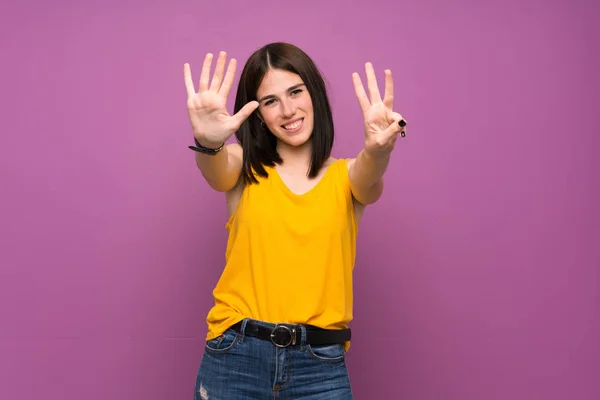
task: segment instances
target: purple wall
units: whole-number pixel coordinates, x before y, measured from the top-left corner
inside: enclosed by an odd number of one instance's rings
[[[226,211],[223,196],[210,190],[194,165],[182,74],[184,62],[190,62],[196,81],[204,54],[225,49],[243,63],[252,51],[270,41],[285,40],[299,45],[312,55],[329,82],[337,130],[336,157],[353,157],[362,147],[361,117],[350,75],[372,60],[382,80],[385,67],[394,70],[398,108],[409,122],[407,139],[400,141],[388,171],[384,198],[368,210],[361,228],[356,270],[354,340],[348,359],[356,399],[467,400],[594,400],[600,398],[600,241],[599,116],[598,6],[591,1],[563,2],[504,1],[468,2],[422,1],[404,2],[280,1],[166,2],[37,2],[0,6],[0,106],[2,139],[0,149],[0,399],[39,399],[191,399],[206,330],[204,320],[212,301],[211,292],[224,263]]]

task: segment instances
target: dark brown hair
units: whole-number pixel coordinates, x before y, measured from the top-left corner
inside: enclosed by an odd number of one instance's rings
[[[279,42],[268,44],[254,52],[247,61],[241,75],[235,101],[234,114],[250,101],[255,101],[258,89],[265,75],[269,69],[279,69],[298,74],[306,86],[312,100],[314,113],[314,125],[312,135],[312,151],[310,167],[308,177],[315,178],[325,162],[330,156],[334,139],[334,130],[332,114],[327,94],[324,80],[315,64],[307,54],[296,46],[286,43]],[[243,149],[243,166],[242,173],[245,183],[257,183],[254,173],[264,177],[269,176],[263,166],[273,166],[277,163],[281,163],[282,159],[276,150],[276,138],[264,124],[263,126],[256,110],[241,126],[236,133],[237,139]]]

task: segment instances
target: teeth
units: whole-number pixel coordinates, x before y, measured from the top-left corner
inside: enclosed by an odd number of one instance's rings
[[[285,125],[284,126],[285,129],[292,130],[297,128],[302,124],[302,120],[299,120],[291,124]]]

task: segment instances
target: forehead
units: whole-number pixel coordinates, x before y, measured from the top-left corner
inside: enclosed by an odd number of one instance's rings
[[[269,69],[265,75],[257,91],[257,97],[260,98],[269,95],[277,95],[282,94],[290,87],[304,82],[299,75],[288,71],[277,69]]]

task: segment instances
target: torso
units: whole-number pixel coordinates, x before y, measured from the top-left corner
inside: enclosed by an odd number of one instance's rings
[[[229,232],[225,254],[225,266],[213,293],[215,303],[207,317],[209,340],[223,333],[228,327],[244,318],[252,318],[272,323],[286,322],[307,324],[329,329],[343,329],[352,319],[353,295],[353,275],[359,219],[365,209],[352,196],[347,173],[353,160],[329,158],[316,178],[308,179],[304,174],[292,171],[292,165],[267,167],[269,178],[259,177],[258,185],[246,186],[240,183],[226,194],[229,217],[226,227]]]
[[[295,174],[292,172],[278,169],[278,174],[291,191],[297,194],[307,193],[318,184],[327,170],[327,168],[337,159],[330,157],[325,163],[316,178],[311,179],[302,174]],[[238,184],[231,190],[226,193],[226,199],[229,217],[233,214],[237,207],[244,189],[244,183],[240,176]],[[356,218],[356,222],[358,225],[364,212],[365,206],[354,200],[354,210]]]

